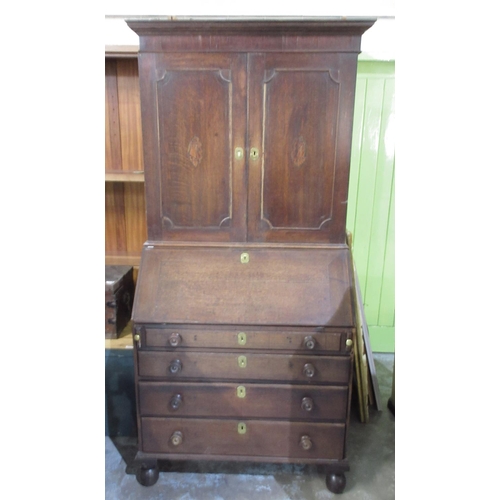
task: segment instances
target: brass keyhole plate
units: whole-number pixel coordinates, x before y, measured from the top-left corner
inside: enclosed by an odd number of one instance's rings
[[[237,429],[239,434],[245,434],[246,432],[246,424],[241,422],[239,423],[238,424]]]
[[[239,332],[237,338],[239,346],[240,345],[245,345],[246,343],[246,334],[243,332]]]
[[[237,389],[237,397],[241,398],[245,398],[246,394],[246,390],[245,386],[238,386]]]
[[[246,252],[242,252],[240,258],[241,263],[245,264],[249,262],[249,254]]]
[[[246,356],[239,356],[238,359],[238,366],[241,368],[245,368],[247,365],[247,360]]]
[[[244,153],[243,149],[244,148],[238,147],[236,148],[235,149],[235,158],[238,159],[242,159],[244,155]]]

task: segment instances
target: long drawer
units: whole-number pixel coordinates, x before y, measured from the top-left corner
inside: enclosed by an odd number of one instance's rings
[[[343,356],[324,356],[247,353],[243,355],[239,352],[228,353],[200,352],[187,351],[179,352],[144,351],[140,350],[138,354],[138,373],[140,377],[155,377],[171,379],[228,380],[263,380],[287,382],[302,382],[348,384],[350,376],[351,357]]]
[[[348,386],[327,386],[289,385],[220,383],[141,382],[138,385],[138,396],[141,415],[148,416],[226,417],[328,420],[346,420],[347,414]]]
[[[340,424],[254,420],[243,420],[189,419],[144,417],[141,419],[142,451],[146,453],[222,455],[302,458],[343,459],[345,424]]]
[[[326,330],[322,328],[295,328],[291,327],[283,329],[269,328],[248,328],[244,326],[232,327],[198,327],[181,325],[161,327],[154,326],[138,325],[137,330],[141,332],[141,346],[148,348],[214,348],[247,349],[288,350],[309,352],[326,351],[338,353],[350,353],[352,343],[347,341],[353,337],[352,329],[332,329]]]

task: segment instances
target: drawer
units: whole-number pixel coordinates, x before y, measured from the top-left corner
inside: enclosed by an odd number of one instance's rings
[[[210,348],[288,350],[309,352],[310,351],[327,351],[339,353],[349,353],[352,347],[345,344],[348,339],[352,339],[353,333],[352,329],[339,329],[326,331],[322,328],[294,328],[278,329],[274,328],[264,329],[246,328],[242,326],[227,328],[187,327],[183,325],[178,326],[158,327],[140,326],[142,347],[157,348]]]
[[[194,383],[139,382],[138,387],[138,396],[141,415],[148,416],[226,417],[269,418],[305,420],[336,420],[345,421],[347,417],[348,393],[348,386],[327,386],[252,384],[224,383]]]
[[[337,424],[257,420],[241,420],[189,419],[142,417],[141,422],[142,448],[143,453],[187,454],[241,456],[334,459],[343,459],[345,428],[344,424]]]
[[[138,376],[143,377],[157,377],[170,379],[227,380],[264,380],[324,383],[348,384],[350,376],[351,358],[343,356],[325,356],[303,355],[269,354],[233,352],[229,353],[215,352],[201,352],[187,351],[179,352],[138,351]]]

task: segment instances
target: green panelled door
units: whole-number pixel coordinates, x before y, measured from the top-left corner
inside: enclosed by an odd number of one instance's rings
[[[353,252],[361,289],[370,336],[371,345],[373,352],[394,352],[395,342],[395,321],[394,228],[394,174],[395,158],[394,129],[395,125],[394,62],[370,61],[359,61],[355,102],[353,136],[347,219],[347,228],[353,235]]]

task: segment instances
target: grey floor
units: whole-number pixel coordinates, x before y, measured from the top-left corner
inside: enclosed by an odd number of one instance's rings
[[[326,489],[324,472],[314,466],[199,462],[173,463],[160,464],[161,473],[158,482],[150,487],[142,487],[135,479],[133,461],[136,450],[136,440],[132,438],[106,438],[105,444],[106,488],[106,499],[111,500],[243,500],[262,499],[285,500],[328,500],[337,496],[346,500],[390,500],[395,498],[395,418],[386,406],[391,395],[394,360],[394,355],[375,353],[376,373],[378,379],[382,403],[382,412],[371,409],[369,422],[363,425],[359,420],[357,408],[353,406],[348,434],[347,455],[351,469],[346,475],[347,484],[343,495],[335,495]]]

